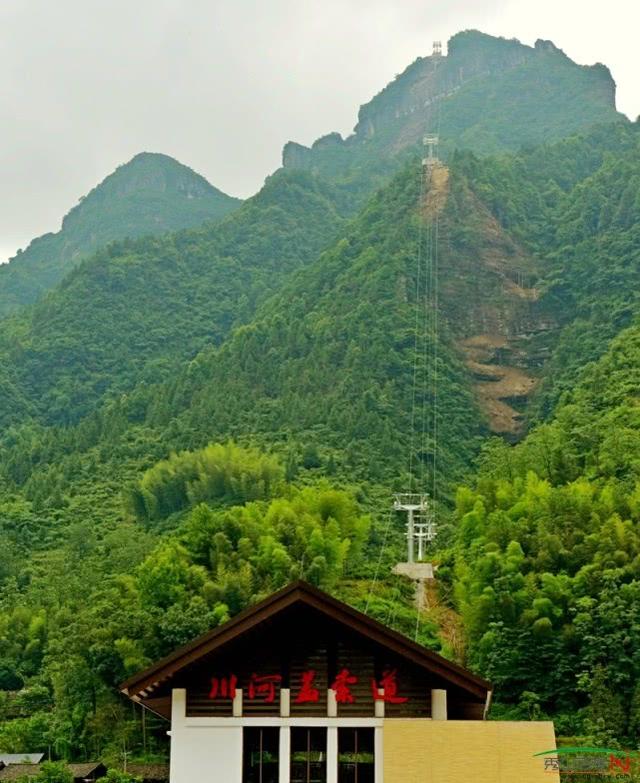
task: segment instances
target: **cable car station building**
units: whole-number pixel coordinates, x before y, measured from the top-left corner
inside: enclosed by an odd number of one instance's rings
[[[306,583],[297,581],[122,684],[122,692],[171,723],[171,783],[469,783],[558,783],[558,774],[533,755],[556,747],[552,722],[497,722],[485,720],[491,697],[491,684]]]

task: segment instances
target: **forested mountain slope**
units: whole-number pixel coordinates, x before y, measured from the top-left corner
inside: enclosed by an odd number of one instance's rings
[[[503,701],[520,706],[514,715],[553,715],[560,733],[588,735],[601,742],[635,743],[640,725],[640,665],[637,654],[640,644],[640,430],[640,328],[637,317],[633,326],[620,333],[600,360],[584,368],[574,389],[565,396],[551,421],[538,427],[514,449],[497,442],[486,449],[476,486],[460,490],[458,497],[459,537],[448,566],[441,574],[453,583],[469,636],[471,661],[494,681]]]
[[[59,287],[32,308],[6,321],[0,336],[1,375],[13,394],[0,406],[0,424],[18,421],[27,409],[49,424],[79,421],[107,394],[125,391],[137,383],[152,383],[169,376],[171,368],[192,357],[207,344],[218,344],[236,323],[242,323],[288,273],[309,261],[333,238],[341,222],[330,187],[306,172],[284,172],[274,176],[257,195],[220,223],[162,237],[133,240],[112,244],[73,270]]]
[[[532,95],[531,111],[540,113],[559,72],[574,80],[581,109],[566,111],[566,102],[555,102],[546,116],[549,123],[568,132],[584,123],[614,117],[614,87],[607,73],[577,66],[551,46],[533,48],[471,32],[452,39],[449,56],[413,66],[379,95],[362,114],[381,132],[346,145],[347,157],[321,169],[332,184],[285,169],[237,214],[220,226],[110,247],[86,263],[35,309],[6,322],[0,342],[0,382],[8,391],[5,410],[0,409],[0,427],[31,412],[50,423],[76,422],[106,394],[130,389],[135,379],[154,383],[170,376],[176,363],[192,357],[207,343],[218,344],[233,325],[250,319],[256,304],[277,288],[289,272],[310,261],[335,234],[341,218],[351,214],[373,188],[399,166],[398,150],[414,147],[417,130],[427,128],[430,110],[418,104],[450,82],[456,85],[457,130],[475,137],[478,118],[474,89],[491,83],[491,100],[507,104],[516,93]],[[66,219],[62,232],[45,240],[84,250],[105,240],[110,226],[131,233],[130,214],[142,225],[168,229],[193,201],[224,198],[194,174],[162,156],[142,155],[120,169],[95,190]],[[526,369],[508,366],[505,377],[488,377],[488,386],[478,387],[496,431],[518,434],[521,428],[522,403],[514,408],[505,398],[526,399],[533,383]],[[488,316],[475,307],[478,329],[464,334],[467,360],[491,375],[495,349],[512,351],[518,360],[519,348],[504,343],[503,327],[487,338],[487,317],[494,325],[504,315],[502,306]],[[529,253],[506,274],[496,267],[489,276],[501,275],[500,288],[511,285],[509,309],[513,310],[515,286],[528,277],[517,306],[525,331],[529,333],[526,299],[530,294],[533,267]],[[544,127],[540,122],[515,123],[494,109],[485,115],[499,120],[512,136],[499,135],[486,149],[500,149],[532,140],[527,129]],[[483,267],[488,268],[491,256],[509,257],[508,250],[485,251]],[[157,221],[158,198],[172,217]],[[9,265],[18,274],[30,266],[22,259]],[[457,276],[470,281],[471,264]],[[545,84],[545,97],[528,88]],[[370,172],[363,153],[376,159]],[[525,82],[515,87],[509,80],[517,76]],[[56,261],[56,276],[65,271]],[[392,117],[399,111],[399,124]]]
[[[346,231],[343,237],[308,268],[300,272],[264,309],[253,323],[237,331],[218,351],[204,352],[182,375],[152,402],[152,422],[173,420],[191,434],[190,443],[197,443],[206,421],[216,437],[258,437],[270,444],[291,440],[325,446],[325,455],[346,475],[393,481],[405,476],[410,439],[414,362],[421,380],[423,364],[433,355],[433,321],[421,333],[416,356],[415,329],[425,307],[433,307],[432,299],[416,298],[418,269],[425,276],[426,257],[418,258],[417,250],[429,211],[439,213],[441,244],[439,263],[439,351],[437,371],[441,412],[438,418],[441,480],[449,485],[469,463],[474,451],[474,438],[486,427],[473,399],[470,374],[463,365],[459,342],[476,333],[481,318],[510,323],[530,313],[520,314],[520,298],[511,294],[508,276],[525,267],[527,274],[536,274],[535,263],[504,231],[474,194],[458,166],[436,168],[422,206],[420,202],[420,166],[417,160],[379,192]],[[417,411],[434,406],[432,390],[417,389],[415,404]],[[421,444],[415,460],[431,468],[434,445],[431,441]]]
[[[184,284],[167,275],[183,298],[185,321],[177,321],[177,310],[128,309],[130,285],[140,278],[137,301],[144,301],[148,281],[175,263],[144,255],[123,268],[136,270],[123,290],[101,285],[123,267],[118,252],[105,265],[88,263],[74,275],[83,286],[93,273],[105,294],[105,313],[117,293],[123,306],[118,318],[126,332],[111,338],[112,322],[79,306],[76,327],[70,317],[76,305],[60,300],[60,322],[75,329],[42,336],[41,362],[52,356],[68,356],[41,375],[34,351],[4,368],[16,420],[39,409],[46,423],[81,421],[75,429],[16,427],[7,435],[0,470],[11,486],[22,487],[39,508],[52,503],[62,518],[75,518],[91,507],[96,471],[112,488],[173,449],[203,447],[210,439],[251,438],[300,460],[309,449],[308,464],[342,477],[401,483],[407,468],[415,336],[416,252],[422,224],[418,206],[420,167],[416,161],[378,193],[354,221],[341,225],[328,201],[313,187],[308,195],[315,213],[292,183],[320,185],[306,172],[275,177],[264,192],[210,234],[188,234],[170,239],[194,250],[197,274]],[[587,298],[560,296],[555,282],[563,255],[565,225],[571,224],[585,192],[595,193],[603,204],[609,196],[589,184],[618,169],[621,185],[628,181],[627,160],[633,161],[638,141],[637,126],[616,126],[515,156],[481,159],[462,152],[437,171],[446,176],[434,190],[440,221],[439,295],[441,412],[440,417],[441,478],[449,488],[470,465],[478,435],[491,429],[515,438],[522,433],[528,405],[548,367],[558,363],[579,312],[588,306]],[[249,313],[276,281],[269,257],[281,260],[286,247],[293,252],[286,268],[293,270],[309,237],[310,214],[320,216],[317,246],[333,230],[340,238],[312,264],[298,271],[252,320]],[[259,267],[247,266],[246,276],[259,275],[265,262],[270,273],[252,294],[235,265],[207,268],[221,236],[245,238]],[[193,290],[209,283],[247,295],[246,325],[223,339],[239,318],[237,295],[222,300],[228,308],[216,322],[213,297],[193,298]],[[280,250],[262,261],[242,219],[247,215],[254,225],[259,213],[265,218],[261,239],[281,225]],[[91,412],[102,390],[93,388],[91,373],[77,355],[100,361],[105,387],[128,393]],[[602,297],[619,290],[632,299],[634,286],[614,286],[618,266],[627,276],[637,274],[632,256],[623,253],[610,267],[611,281]],[[284,223],[269,224],[277,214],[267,196],[270,186],[279,205],[289,192],[292,202],[288,215],[300,218],[295,230]],[[85,322],[101,330],[119,362],[114,368],[86,337]],[[419,447],[415,462],[430,470],[434,445],[430,441]],[[22,397],[16,390],[30,371],[39,391]],[[199,331],[198,312],[207,328],[217,327],[213,341]],[[596,355],[607,349],[606,329],[600,329]],[[79,493],[75,477],[79,462],[86,465]],[[78,395],[73,404],[58,395],[67,388]],[[181,369],[173,354],[192,359]],[[51,343],[69,353],[50,353]],[[622,240],[629,229],[622,226],[616,236]],[[78,377],[71,386],[68,365]],[[73,335],[77,348],[67,350]]]
[[[414,361],[425,362],[424,352],[416,352],[414,323],[425,302],[415,300],[416,250],[422,219],[418,209],[419,167],[411,166],[377,194],[357,218],[342,227],[340,238],[308,267],[299,271],[248,325],[239,327],[221,346],[209,346],[163,383],[139,382],[125,395],[114,398],[71,428],[23,424],[7,431],[1,471],[7,484],[29,501],[31,508],[20,505],[20,514],[51,513],[65,522],[81,518],[101,498],[97,517],[117,518],[119,510],[114,488],[137,477],[140,471],[175,449],[204,447],[210,440],[249,439],[280,452],[284,459],[349,479],[401,481],[407,470],[406,443],[410,427],[411,387]],[[473,401],[468,374],[455,347],[455,329],[444,319],[441,325],[441,399],[443,407],[441,468],[449,486],[470,465],[483,425]],[[452,185],[451,205],[466,197],[464,182]],[[433,444],[426,445],[420,460],[429,468]],[[467,261],[481,241],[461,253]],[[6,512],[12,519],[17,507],[6,506]],[[308,179],[305,172],[284,177]],[[454,208],[449,219],[455,223],[459,218]],[[246,205],[230,221],[238,220]]]
[[[198,225],[206,221],[219,219],[239,206],[240,201],[223,193],[193,171],[167,156],[153,153],[141,153],[117,169],[89,193],[64,217],[60,231],[36,238],[6,265],[0,265],[0,318],[27,304],[33,303],[54,286],[81,260],[113,240],[159,234]]]
[[[37,305],[5,321],[0,350],[0,746],[18,752],[53,746],[56,756],[118,758],[123,746],[142,753],[141,723],[119,704],[113,688],[120,679],[300,574],[435,648],[456,656],[496,682],[496,714],[557,717],[559,729],[626,743],[638,728],[638,539],[638,309],[638,124],[622,121],[509,154],[502,150],[615,117],[612,82],[604,68],[579,68],[547,43],[531,48],[469,32],[453,40],[447,60],[419,62],[371,103],[354,138],[327,140],[269,179],[261,192],[219,223],[168,235],[116,243],[85,260]],[[428,612],[415,616],[411,587],[389,573],[403,543],[402,523],[388,514],[392,490],[433,485],[436,414],[441,535],[438,581],[442,606],[461,617],[464,644],[453,650]],[[441,122],[452,140],[451,153],[421,191],[422,166],[413,149],[428,119],[408,99],[428,100],[448,72],[456,90],[441,100]],[[416,294],[438,222],[437,359],[434,290]],[[164,730],[150,727],[144,748],[163,752]],[[438,378],[438,405],[429,382],[413,385],[425,367]],[[458,149],[482,138],[489,157]],[[521,444],[482,440],[493,431]],[[516,119],[503,107],[513,100],[519,107]]]
[[[466,153],[454,154],[449,167],[436,167],[420,208],[419,165],[411,164],[373,198],[332,249],[294,277],[249,326],[237,331],[219,350],[207,350],[177,378],[157,393],[151,405],[151,422],[168,422],[190,434],[186,444],[202,445],[207,430],[216,437],[257,435],[270,445],[290,438],[321,443],[343,453],[369,479],[400,472],[408,437],[413,350],[404,337],[415,332],[416,253],[425,222],[437,210],[439,224],[438,317],[441,347],[438,376],[443,396],[439,441],[444,454],[458,457],[441,462],[442,480],[449,483],[469,458],[459,447],[468,443],[480,407],[486,417],[483,426],[511,437],[521,435],[531,399],[537,407],[540,381],[551,384],[559,364],[566,362],[567,344],[585,313],[595,338],[576,347],[577,359],[558,381],[560,386],[573,382],[576,368],[601,355],[627,318],[638,315],[635,292],[640,284],[637,193],[640,125],[604,127],[582,137],[511,156],[480,159]],[[415,459],[430,462],[433,443]],[[562,288],[560,275],[571,281],[572,289]],[[430,334],[422,350],[430,356]],[[573,264],[588,271],[571,274]]]
[[[341,227],[338,240],[307,267],[299,270],[247,325],[237,329],[220,345],[209,345],[170,380],[161,371],[131,387],[126,397],[116,399],[71,430],[17,428],[9,433],[3,466],[7,481],[20,485],[27,480],[27,496],[46,506],[50,497],[61,503],[74,470],[66,465],[74,452],[106,453],[112,468],[99,470],[102,475],[122,475],[123,464],[112,463],[112,452],[123,454],[115,443],[128,441],[127,454],[140,465],[148,464],[149,455],[166,456],[171,449],[202,447],[211,439],[250,438],[301,461],[306,461],[343,478],[400,483],[406,480],[411,423],[414,363],[420,375],[433,352],[433,320],[416,345],[415,323],[432,301],[416,300],[416,277],[427,272],[417,258],[418,241],[425,241],[426,210],[438,216],[441,241],[439,268],[439,355],[438,359],[440,478],[449,489],[471,464],[480,436],[491,423],[479,412],[473,381],[478,365],[468,361],[468,344],[486,331],[507,340],[525,326],[534,332],[542,318],[517,281],[539,278],[541,264],[495,217],[468,172],[481,164],[461,157],[449,167],[439,166],[422,205],[420,201],[421,165],[416,160],[376,195],[355,219]],[[417,466],[430,474],[435,446],[428,436],[413,445]],[[415,406],[420,415],[433,404],[433,387],[417,389]],[[79,386],[83,397],[70,408],[76,413],[82,400],[89,410],[95,399],[93,387]],[[56,410],[52,395],[43,413],[52,424]],[[137,331],[134,346],[151,333],[148,327]],[[227,221],[234,224],[249,207],[249,203]],[[171,333],[183,338],[188,328],[182,327]],[[87,345],[86,335],[78,329],[78,340]],[[153,259],[144,261],[157,274]],[[82,501],[76,492],[71,507]],[[139,315],[154,323],[144,309]],[[167,351],[166,339],[158,348]]]

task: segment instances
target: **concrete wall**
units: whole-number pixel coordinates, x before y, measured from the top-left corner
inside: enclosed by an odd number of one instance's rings
[[[191,728],[179,733],[177,737],[172,734],[170,783],[196,783],[203,780],[209,783],[242,783],[242,729],[237,726],[227,728],[209,728],[197,729]]]
[[[545,771],[543,758],[533,758],[533,754],[556,748],[553,724],[549,722],[434,721],[416,719],[386,719],[383,728],[383,755],[384,783],[499,783],[559,783],[559,773]]]
[[[376,761],[375,774],[375,783],[383,783],[382,774],[382,718],[290,717],[186,717],[186,693],[184,689],[173,689],[172,694],[171,754],[170,767],[170,783],[196,783],[201,780],[211,783],[242,783],[243,729],[250,726],[274,727],[280,729],[280,750],[279,783],[290,783],[290,729],[296,727],[318,727],[327,729],[327,783],[337,783],[338,761],[338,727],[367,727],[375,730]]]
[[[184,716],[184,691],[174,689],[172,703],[170,778],[171,783],[196,783],[203,780],[209,783],[242,783],[242,726],[187,726]]]

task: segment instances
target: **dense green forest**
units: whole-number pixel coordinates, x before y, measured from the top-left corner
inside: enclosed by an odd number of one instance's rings
[[[639,726],[639,644],[640,538],[638,534],[640,487],[640,436],[638,412],[640,329],[637,324],[618,334],[601,360],[586,367],[574,389],[564,395],[550,422],[538,426],[514,449],[499,441],[486,444],[474,486],[459,489],[456,506],[459,529],[456,545],[447,556],[447,577],[451,580],[469,633],[470,659],[494,681],[504,700],[518,706],[520,713],[551,714],[562,733],[594,735],[603,740],[636,744]]]
[[[544,41],[534,48],[472,36],[454,43],[451,57],[477,64],[478,46],[502,76],[490,82],[479,74],[442,101],[442,127],[458,127],[446,160],[425,185],[413,142],[401,156],[374,142],[380,165],[369,168],[355,138],[328,162],[290,161],[253,197],[220,219],[160,236],[95,240],[101,249],[78,263],[43,299],[4,320],[0,339],[0,746],[5,752],[49,751],[55,759],[101,758],[117,766],[125,756],[152,759],[166,754],[165,727],[151,720],[143,734],[141,716],[117,697],[115,687],[120,680],[298,576],[303,577],[494,681],[493,717],[553,717],[558,733],[626,746],[637,745],[640,717],[638,638],[640,626],[640,420],[638,416],[640,325],[636,293],[640,283],[640,124],[615,120],[605,69],[581,69]],[[390,574],[403,549],[402,522],[391,513],[391,493],[438,485],[438,606],[415,614],[412,584]],[[551,119],[538,138],[504,115],[485,115],[479,107],[510,102],[514,91],[528,97],[530,114],[546,101]],[[360,124],[376,116],[372,107],[407,101],[423,67],[415,65],[361,111]],[[90,215],[77,212],[77,237],[102,220],[97,188]],[[438,232],[437,296],[419,284],[433,274],[434,223]],[[549,85],[566,92],[577,79],[584,101],[562,103]],[[455,643],[441,621],[443,611],[461,634]],[[379,132],[404,139],[406,123]],[[494,118],[491,132],[478,126],[478,116]]]
[[[276,173],[259,193],[222,222],[166,236],[112,243],[74,269],[57,289],[33,307],[5,321],[0,336],[1,378],[17,399],[0,410],[2,424],[21,419],[26,409],[33,410],[35,417],[48,423],[70,423],[83,417],[108,393],[123,393],[137,383],[153,383],[168,377],[179,363],[194,357],[205,345],[219,343],[235,324],[244,322],[286,274],[314,257],[334,236],[342,221],[330,187],[306,172]]]
[[[219,219],[239,206],[240,201],[221,192],[192,170],[163,154],[141,153],[115,171],[89,193],[66,215],[58,232],[44,235],[32,241],[24,251],[19,251],[9,264],[0,266],[0,318],[38,300],[82,260],[110,241],[164,233]]]

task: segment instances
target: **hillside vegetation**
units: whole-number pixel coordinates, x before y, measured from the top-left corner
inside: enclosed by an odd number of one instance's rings
[[[17,400],[0,409],[0,425],[15,421],[28,409],[45,423],[72,423],[90,412],[107,393],[123,393],[137,383],[151,383],[167,378],[178,363],[191,358],[207,344],[218,344],[236,323],[244,322],[287,274],[310,260],[332,239],[342,221],[328,187],[307,173],[295,172],[275,175],[260,193],[220,223],[165,236],[113,243],[78,266],[48,298],[4,323],[0,341],[1,371]]]
[[[24,251],[20,251],[8,264],[0,266],[0,318],[38,300],[83,259],[113,240],[160,234],[219,219],[239,206],[240,201],[221,192],[192,170],[169,157],[161,154],[142,153],[120,167],[89,193],[64,217],[60,231],[35,238]]]
[[[139,756],[166,752],[165,727],[149,722],[144,740],[140,717],[114,695],[119,680],[300,575],[495,682],[493,717],[554,717],[559,731],[615,746],[637,742],[639,718],[640,438],[639,426],[640,318],[636,293],[640,284],[640,125],[616,118],[611,79],[604,67],[581,68],[545,41],[532,48],[467,32],[451,41],[449,58],[417,62],[362,110],[354,138],[327,138],[309,151],[287,147],[284,167],[254,196],[221,220],[174,233],[113,242],[82,261],[39,302],[3,321],[0,351],[0,748],[18,753],[51,747],[54,757],[119,759],[124,746]],[[429,608],[416,612],[412,584],[390,574],[404,547],[402,521],[391,514],[391,493],[438,487],[438,577]],[[442,134],[449,134],[449,153],[425,183],[415,146],[426,120],[413,105],[437,94],[462,68],[468,73],[441,102]],[[437,297],[433,282],[437,230]]]
[[[494,681],[503,701],[517,706],[517,714],[553,715],[560,732],[595,736],[599,741],[635,743],[640,725],[639,659],[640,605],[640,420],[639,416],[640,326],[636,324],[617,336],[601,360],[585,368],[575,389],[565,395],[550,422],[537,427],[514,449],[497,442],[486,447],[475,486],[459,490],[456,506],[460,530],[445,573],[453,585],[469,636],[471,662]]]

